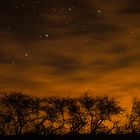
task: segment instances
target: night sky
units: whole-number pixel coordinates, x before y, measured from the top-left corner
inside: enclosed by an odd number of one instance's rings
[[[20,91],[37,95],[79,95],[89,91],[95,95],[102,94],[112,95],[118,98],[127,99],[133,96],[139,96],[140,88],[140,8],[140,0],[0,0],[0,91],[9,91],[13,90]]]

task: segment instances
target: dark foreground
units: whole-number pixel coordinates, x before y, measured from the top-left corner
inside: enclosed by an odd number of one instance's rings
[[[27,139],[32,140],[33,138],[33,140],[37,139],[38,140],[76,140],[74,139],[79,140],[140,140],[140,135],[70,135],[60,136],[56,135],[58,136],[54,135],[43,136],[29,135],[21,135],[19,136],[0,136],[0,140],[5,139],[7,139],[12,140],[10,139],[19,140],[29,140]]]

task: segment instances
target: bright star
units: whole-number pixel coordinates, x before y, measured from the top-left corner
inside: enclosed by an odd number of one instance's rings
[[[25,53],[26,54],[24,54],[26,58],[29,54]]]

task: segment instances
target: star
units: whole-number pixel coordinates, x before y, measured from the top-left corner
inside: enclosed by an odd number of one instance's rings
[[[101,13],[101,10],[98,10],[97,13]]]
[[[27,53],[24,54],[26,58],[28,56],[30,55]]]
[[[45,35],[46,39],[49,35],[47,34]]]

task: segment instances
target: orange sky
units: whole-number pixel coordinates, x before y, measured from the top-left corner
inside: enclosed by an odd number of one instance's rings
[[[45,1],[41,0],[34,4],[21,1],[22,2],[15,1],[12,3],[0,3],[1,6],[0,23],[0,87],[1,91],[15,90],[38,95],[72,95],[76,96],[84,93],[88,91],[92,94],[97,95],[111,95],[124,102],[125,106],[128,106],[128,102],[135,96],[139,96],[140,88],[140,46],[139,48],[140,40],[140,9],[139,11],[140,2],[136,1],[124,0],[123,2],[120,0],[112,0],[106,4],[106,1],[97,0],[93,1],[87,0],[69,2],[71,0],[58,2],[54,0],[51,2],[45,3]],[[13,8],[13,4],[17,6],[19,8]],[[36,10],[34,13],[32,10],[32,6]]]

